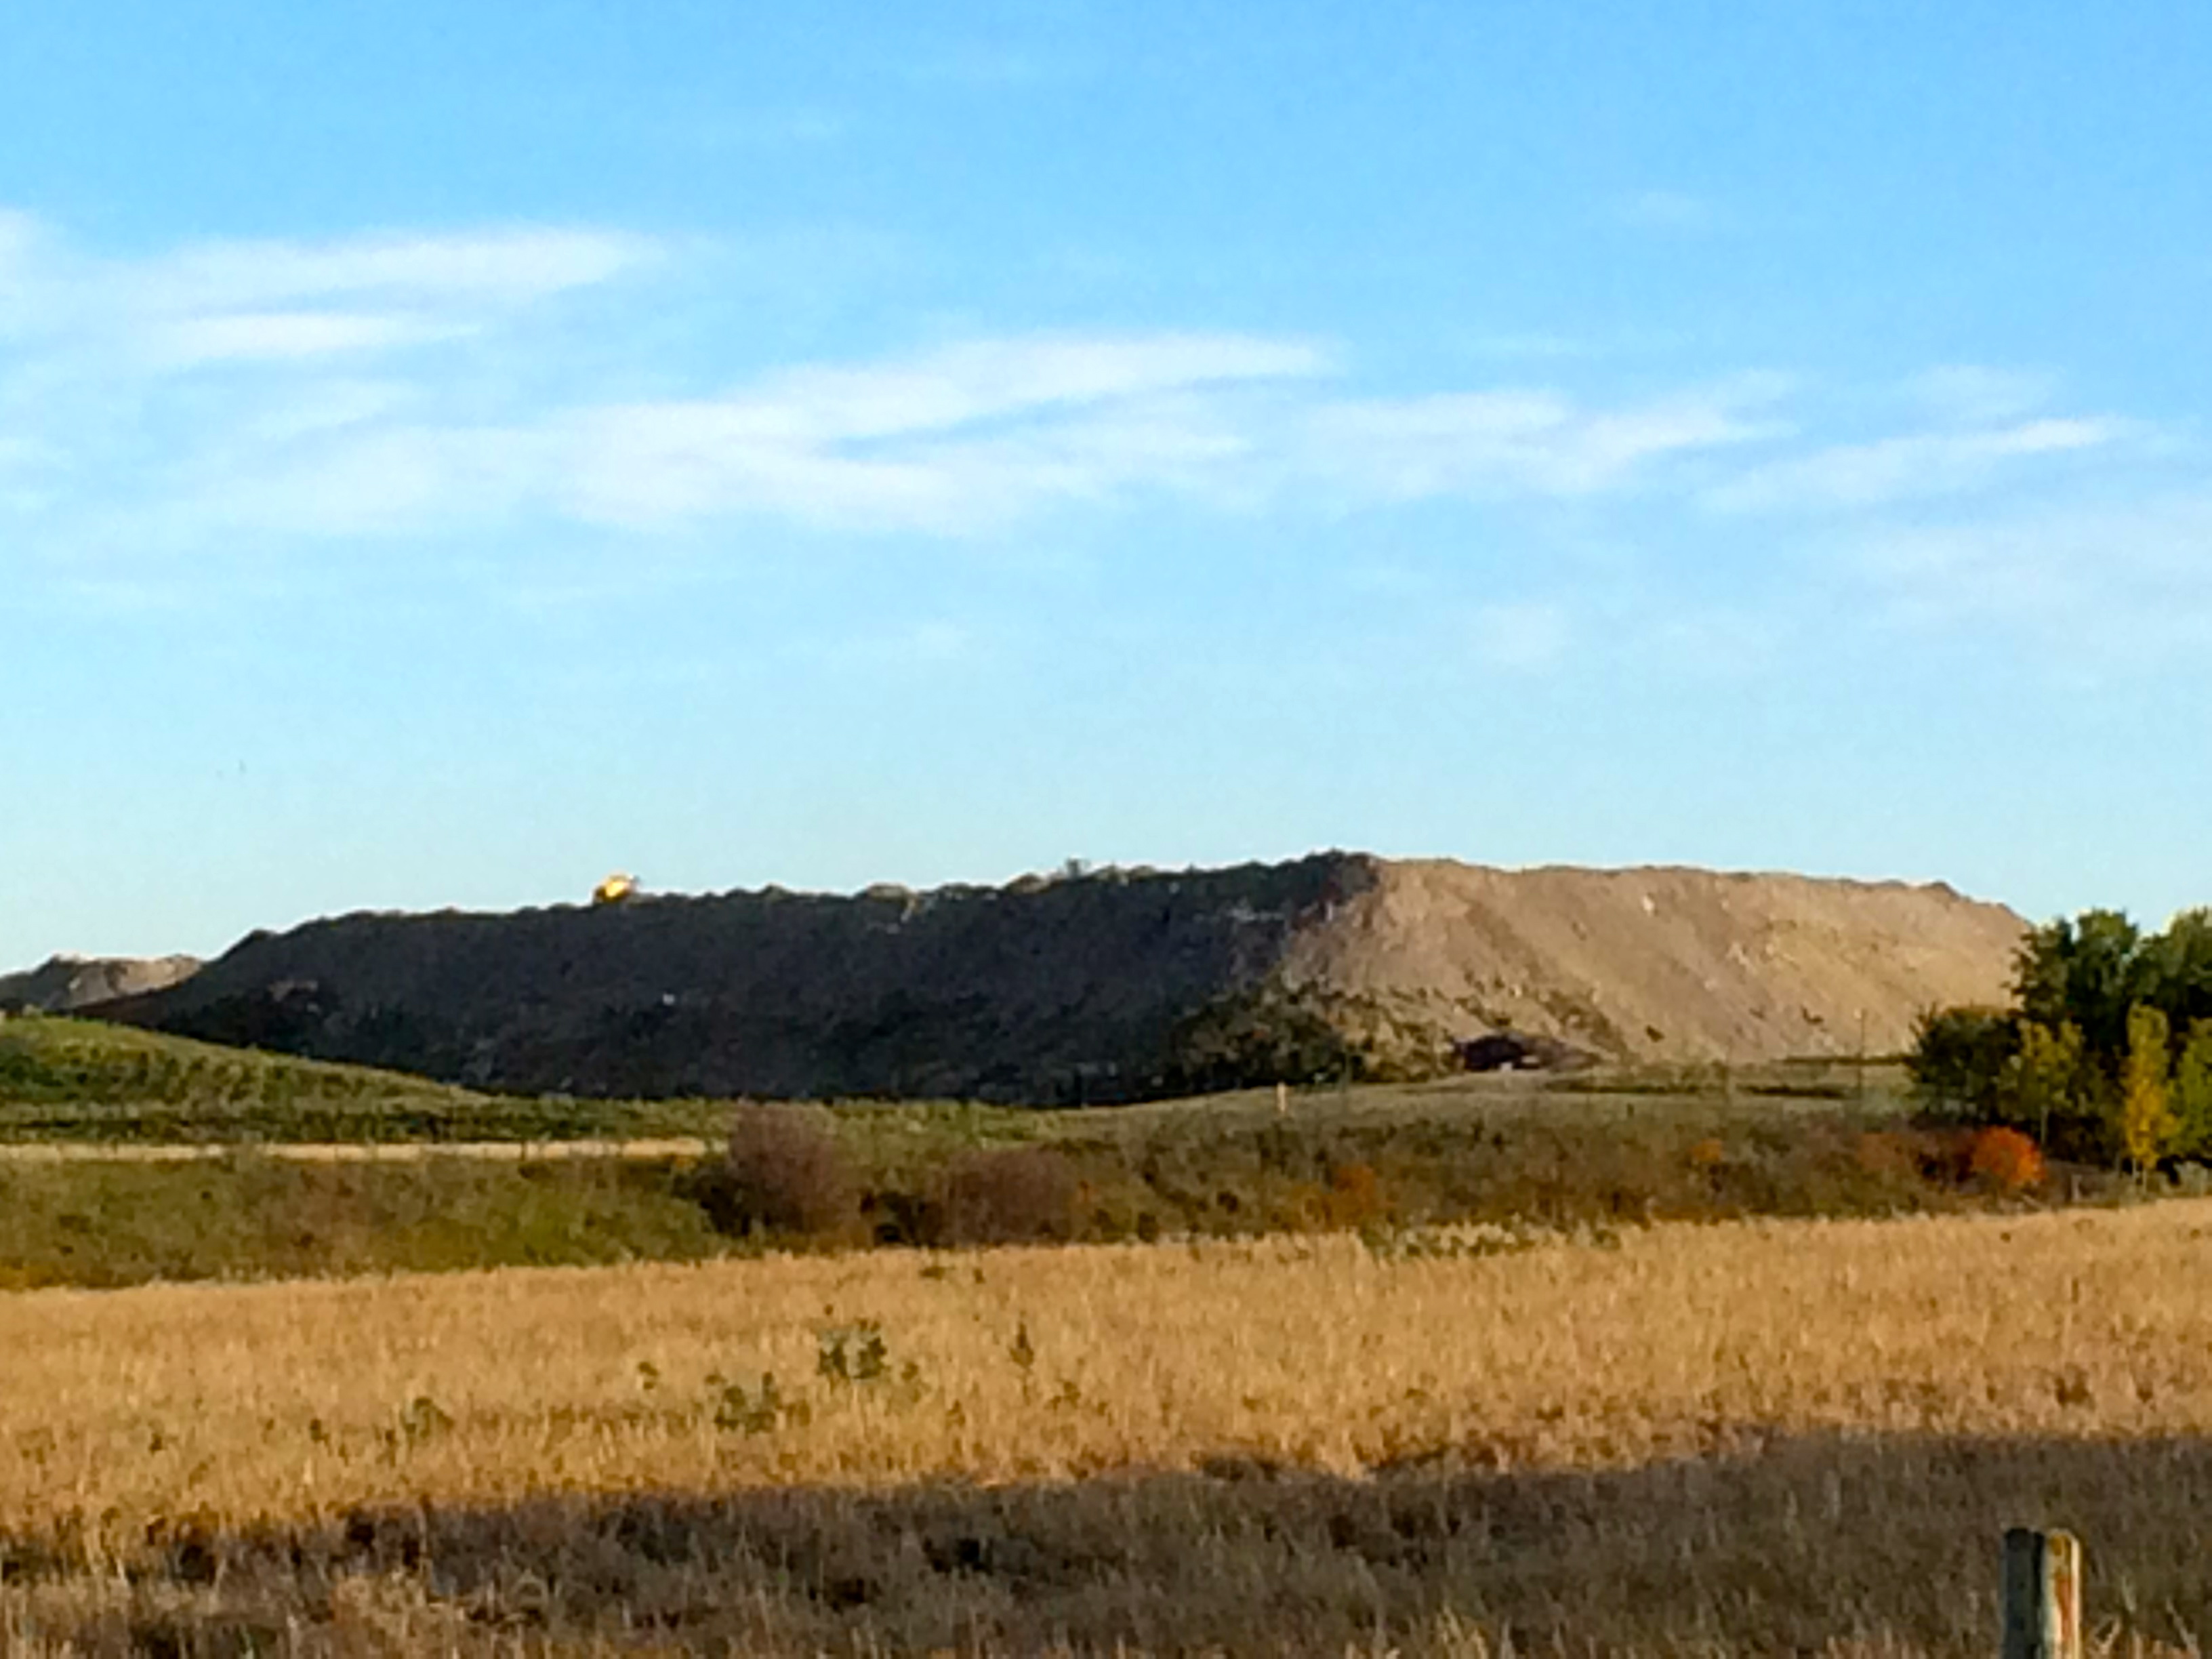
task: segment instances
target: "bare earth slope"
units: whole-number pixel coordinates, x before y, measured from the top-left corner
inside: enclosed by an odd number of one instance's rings
[[[1965,900],[1949,888],[1671,868],[1495,870],[1443,860],[1394,862],[1326,927],[1300,933],[1287,956],[1285,975],[1409,1024],[1545,1034],[1603,1056],[1659,1059],[1771,1059],[1819,1054],[1895,1053],[1907,1046],[1915,1014],[1929,1005],[2002,1001],[2024,923],[2006,907]]]
[[[20,1006],[48,1012],[67,1012],[99,1004],[165,989],[190,977],[202,964],[194,957],[173,956],[153,958],[96,958],[60,954],[32,970],[0,975],[0,1007]]]
[[[505,915],[356,915],[250,939],[182,985],[104,1012],[185,1035],[404,1068],[481,1086],[599,1094],[953,1095],[1039,1102],[1129,1098],[1279,1076],[1424,1074],[1451,1064],[1454,1043],[1507,1029],[1608,1057],[1741,1060],[1855,1052],[1897,1049],[1923,1006],[2002,1000],[2021,918],[1944,888],[1666,870],[1513,872],[1328,853],[1285,865],[1176,873],[1118,872],[919,894],[884,888],[852,897],[744,892]]]

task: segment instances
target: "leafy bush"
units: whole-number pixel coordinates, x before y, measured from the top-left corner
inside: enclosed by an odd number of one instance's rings
[[[1340,1229],[1357,1229],[1388,1218],[1390,1207],[1376,1170],[1364,1162],[1337,1165],[1330,1170],[1328,1206],[1330,1224]]]
[[[805,1107],[746,1105],[738,1108],[729,1133],[726,1156],[717,1180],[710,1172],[698,1196],[714,1225],[725,1232],[835,1237],[846,1231],[858,1217],[858,1193],[837,1137]]]
[[[1906,1065],[1916,1091],[1930,1108],[1978,1121],[1992,1121],[2002,1110],[2002,1078],[2021,1047],[2021,1021],[2016,1013],[1978,1006],[1924,1011],[1916,1022],[1914,1042]]]
[[[1365,1079],[1372,1067],[1370,1057],[1356,1049],[1328,1012],[1301,994],[1268,988],[1222,999],[1182,1021],[1170,1036],[1166,1084],[1177,1092],[1206,1093],[1283,1083],[1303,1083],[1348,1077]]]
[[[1969,1172],[1986,1183],[2009,1194],[2041,1185],[2046,1175],[2045,1159],[2034,1141],[2017,1129],[1994,1127],[1978,1131],[1972,1139],[1969,1156]]]
[[[2176,1156],[2189,1159],[2202,1159],[2212,1153],[2212,1019],[2200,1019],[2192,1024],[2176,1066],[2172,1083],[2172,1105],[2176,1121]]]
[[[967,1152],[955,1158],[945,1172],[939,1215],[945,1243],[957,1244],[1036,1242],[1067,1237],[1072,1231],[1078,1182],[1073,1166],[1064,1155],[1050,1148],[1032,1146]]]
[[[2171,1038],[2167,1017],[2158,1008],[2139,1004],[2130,1009],[2127,1020],[2127,1048],[2123,1066],[2118,1138],[2129,1162],[2141,1176],[2154,1168],[2172,1147],[2179,1127],[2170,1104]]]
[[[2007,1010],[1960,1008],[1929,1013],[1919,1023],[1908,1066],[1924,1108],[1940,1119],[2020,1128],[2058,1156],[2109,1163],[2124,1160],[2142,1173],[2172,1157],[2212,1152],[2212,910],[2198,909],[2178,915],[2162,933],[2146,934],[2119,911],[2093,910],[2032,930],[2014,959],[2014,1006]]]

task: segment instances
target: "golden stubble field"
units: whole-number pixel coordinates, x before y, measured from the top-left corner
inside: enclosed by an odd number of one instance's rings
[[[2094,1609],[2113,1641],[2187,1647],[2212,1623],[2212,1203],[2173,1202],[2130,1210],[1890,1222],[1659,1228],[1585,1243],[1468,1236],[1379,1252],[1346,1237],[1233,1245],[919,1254],[329,1283],[0,1297],[0,1634],[25,1650],[655,1650],[1424,1651],[1986,1651],[1997,1531],[2010,1522],[2075,1525],[2090,1543]]]

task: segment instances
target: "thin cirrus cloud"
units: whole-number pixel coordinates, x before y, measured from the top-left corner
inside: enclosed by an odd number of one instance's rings
[[[1902,501],[1969,493],[1984,487],[2010,465],[2110,447],[2130,433],[2130,423],[2109,417],[2032,419],[1977,430],[1921,432],[1863,442],[1835,445],[1755,468],[1709,489],[1708,504],[1729,512],[1788,512],[1832,507],[1873,507]]]
[[[1095,499],[1142,486],[1201,487],[1201,474],[1249,453],[1251,440],[1228,420],[1221,402],[1252,387],[1311,378],[1328,369],[1328,354],[1307,343],[1243,336],[1169,333],[1113,337],[1027,337],[975,341],[877,364],[787,370],[721,398],[589,409],[566,423],[563,504],[578,517],[636,528],[665,527],[714,516],[761,511],[823,524],[949,532],[995,523],[1056,498]]]
[[[1492,392],[1345,402],[1316,410],[1310,430],[1318,465],[1362,492],[1401,501],[1445,495],[1584,495],[1626,486],[1653,463],[1674,457],[1771,440],[1789,431],[1768,408],[1783,389],[1779,381],[1757,379],[1612,408],[1592,408],[1552,392]]]
[[[379,351],[465,337],[475,331],[468,325],[407,315],[334,312],[289,311],[234,313],[187,316],[150,330],[150,356],[161,366],[185,368],[209,363],[291,360]]]
[[[1936,367],[1909,379],[1903,388],[1910,399],[1941,424],[1970,427],[1988,427],[2022,420],[2049,403],[2056,386],[2053,376],[2036,371],[1998,368],[1984,365],[1956,364]]]
[[[2184,490],[2142,501],[2079,506],[2056,513],[2011,514],[1869,536],[1856,549],[1856,570],[1884,599],[1893,619],[1914,626],[1991,625],[2057,642],[2094,659],[2100,667],[2155,665],[2178,648],[2199,649],[2212,639],[2212,494]]]
[[[204,243],[133,268],[124,283],[160,309],[198,312],[280,306],[292,301],[376,295],[403,300],[512,303],[606,283],[653,260],[660,251],[649,239],[605,231],[516,227],[447,234],[374,234],[313,242],[237,240]]]
[[[1571,621],[1565,607],[1548,602],[1496,603],[1478,608],[1469,621],[1469,640],[1474,656],[1485,665],[1497,669],[1530,672],[1550,668],[1561,660],[1571,642]]]
[[[1759,379],[1612,406],[1591,405],[1551,391],[1504,391],[1357,399],[1332,394],[1333,355],[1310,343],[1247,336],[1169,335],[990,339],[882,364],[790,371],[722,399],[598,409],[575,417],[563,469],[564,505],[580,518],[636,528],[668,527],[726,514],[760,510],[822,523],[947,532],[983,528],[1058,501],[1099,501],[1150,489],[1249,508],[1317,492],[1338,502],[1385,504],[1449,496],[1488,499],[1587,496],[1629,487],[1670,459],[1773,438],[1788,429],[1767,410],[1780,385]]]
[[[1536,379],[1387,394],[1360,386],[1342,349],[1325,341],[1215,329],[993,334],[869,358],[775,366],[696,392],[697,374],[654,359],[663,272],[686,270],[682,248],[612,231],[521,227],[295,241],[210,241],[132,258],[85,254],[38,220],[0,213],[0,543],[164,554],[248,529],[285,538],[421,534],[560,520],[611,534],[678,536],[755,517],[825,532],[973,536],[1040,514],[1165,498],[1214,511],[1376,510],[1435,499],[1492,504],[1636,497],[1646,505],[1778,514],[1866,510],[1920,495],[1965,495],[2020,469],[2115,446],[2125,422],[2035,413],[2046,390],[2030,378],[1983,368],[1937,369],[1905,390],[1917,429],[1851,443],[1821,442],[1820,398],[1774,376],[1747,375],[1632,394],[1570,390]],[[1528,658],[1553,622],[1501,618],[1499,660]],[[588,337],[564,304],[594,295]],[[620,383],[678,387],[652,398],[616,394]]]
[[[45,223],[22,214],[0,213],[0,339],[12,337],[48,355],[61,350],[163,371],[396,348],[465,334],[479,323],[573,290],[605,284],[656,262],[664,251],[650,240],[617,233],[542,228],[499,228],[458,233],[369,234],[317,240],[216,240],[137,259],[83,254]]]
[[[1627,227],[1650,231],[1681,234],[1709,231],[1722,228],[1725,216],[1717,204],[1704,197],[1676,189],[1649,188],[1626,196],[1614,204],[1614,217]]]

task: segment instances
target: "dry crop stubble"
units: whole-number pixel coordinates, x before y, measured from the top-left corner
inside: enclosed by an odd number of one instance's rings
[[[270,1539],[354,1539],[361,1570],[415,1570],[386,1549],[396,1524],[446,1577],[505,1607],[526,1578],[564,1609],[550,1627],[601,1637],[643,1608],[687,1607],[684,1636],[804,1647],[859,1630],[905,1643],[1180,1645],[1206,1629],[1240,1649],[1239,1600],[1303,1609],[1249,1631],[1405,1629],[1435,1648],[1448,1615],[1599,1632],[1638,1607],[1684,1638],[1704,1620],[1717,1651],[1794,1644],[1813,1605],[1830,1637],[1896,1632],[1944,1647],[1982,1592],[1958,1585],[2006,1519],[2093,1517],[2092,1553],[2130,1580],[2136,1622],[2186,1631],[2203,1609],[2202,1535],[2190,1508],[2212,1496],[2202,1443],[2212,1420],[2212,1203],[2174,1202],[2127,1211],[1907,1221],[1657,1228],[1612,1241],[1392,1255],[1344,1237],[1227,1245],[908,1254],[275,1285],[0,1297],[0,1531],[15,1553],[17,1612],[104,1562],[173,1573],[239,1553],[222,1583],[269,1588]],[[1784,1565],[1835,1531],[1850,1541],[1821,1591],[1791,1595]],[[1919,1590],[1898,1549],[1936,1526],[1951,1582]],[[337,1565],[307,1589],[304,1617],[328,1620]],[[656,1528],[678,1540],[620,1567]]]
[[[1512,1468],[1620,1467],[1700,1449],[1722,1428],[2138,1435],[2203,1432],[2212,1423],[2212,1204],[2177,1202],[2132,1211],[1882,1223],[1796,1223],[1629,1231],[1603,1248],[1558,1240],[1522,1250],[1391,1259],[1344,1237],[1224,1245],[906,1253],[595,1270],[544,1270],[343,1282],[21,1294],[0,1299],[9,1385],[0,1401],[0,1521],[16,1532],[65,1512],[134,1522],[194,1512],[237,1522],[282,1521],[378,1499],[485,1503],[550,1491],[1060,1479],[1126,1467],[1188,1468],[1230,1455],[1345,1474],[1439,1452]],[[871,1322],[882,1332],[884,1375],[859,1384],[818,1376],[822,1333]],[[715,1424],[726,1389],[766,1375],[804,1412],[749,1434]]]

